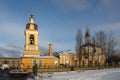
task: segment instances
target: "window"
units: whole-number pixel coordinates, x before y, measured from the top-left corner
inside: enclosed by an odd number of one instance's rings
[[[6,60],[5,59],[3,63],[5,64],[8,64],[8,61]]]
[[[86,66],[85,65],[85,61],[83,59],[82,61],[82,67]]]
[[[36,60],[33,60],[33,64],[36,64]]]
[[[42,66],[42,62],[43,61],[39,60],[39,67]]]
[[[18,61],[18,66],[20,66],[20,61]]]
[[[66,62],[67,68],[70,64],[70,61],[67,60]]]
[[[82,64],[85,64],[85,62],[86,61],[82,60]]]
[[[74,65],[77,66],[78,61],[76,60],[74,60]]]
[[[95,64],[98,64],[98,60],[95,60]]]
[[[89,66],[92,66],[92,61],[90,59],[89,64]]]
[[[15,67],[15,61],[12,61],[12,67]]]
[[[32,35],[30,35],[30,44],[33,45],[34,43],[34,36]]]

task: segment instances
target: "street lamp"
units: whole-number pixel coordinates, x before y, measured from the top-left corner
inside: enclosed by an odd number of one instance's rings
[[[99,64],[100,60],[99,62],[100,53],[97,54],[98,59],[97,63],[98,61],[98,66],[99,68]]]
[[[68,60],[66,61],[67,67],[68,69],[69,66],[69,61]]]
[[[55,63],[57,69],[57,67],[58,61],[53,62]]]
[[[69,61],[68,60],[66,62],[68,68],[69,64]]]

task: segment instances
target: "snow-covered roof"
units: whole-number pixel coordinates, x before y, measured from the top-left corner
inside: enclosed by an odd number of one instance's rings
[[[16,59],[14,58],[18,59],[16,58],[22,58],[20,57],[0,57],[1,58],[5,58],[9,59],[7,58]]]
[[[35,56],[32,58],[56,58],[58,57],[52,56]]]
[[[78,53],[74,50],[69,50],[65,51],[59,53],[61,54],[74,54]]]

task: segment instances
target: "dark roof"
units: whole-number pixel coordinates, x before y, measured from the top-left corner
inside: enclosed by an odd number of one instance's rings
[[[92,43],[85,43],[87,44],[83,44],[81,47],[91,46],[94,47],[101,47],[98,45],[96,45]]]
[[[27,23],[26,28],[27,29],[29,29],[31,24],[33,23]],[[37,30],[38,30],[38,28],[37,24],[32,24],[34,25],[34,29]]]
[[[89,37],[90,36],[88,32],[86,32],[85,37]]]

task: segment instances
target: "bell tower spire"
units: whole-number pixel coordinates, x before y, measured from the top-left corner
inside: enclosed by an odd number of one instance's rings
[[[85,39],[85,43],[90,43],[90,32],[88,27],[86,28]]]
[[[31,24],[35,24],[34,23],[33,13],[30,14],[30,19],[29,19]]]

